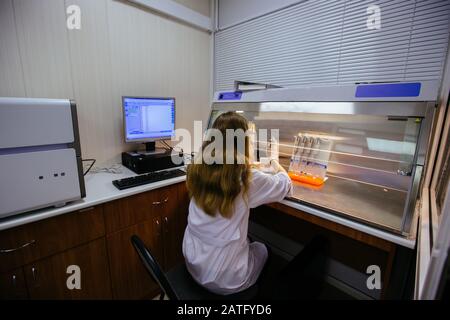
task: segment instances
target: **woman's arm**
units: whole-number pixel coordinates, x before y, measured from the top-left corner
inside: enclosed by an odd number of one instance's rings
[[[291,180],[282,166],[276,161],[272,159],[271,163],[276,173],[274,174],[268,174],[255,170],[253,172],[248,193],[248,200],[250,208],[254,208],[261,205],[269,203],[281,201],[284,198],[291,192],[292,186]]]

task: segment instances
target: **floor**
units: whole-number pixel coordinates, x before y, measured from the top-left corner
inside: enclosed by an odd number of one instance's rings
[[[320,271],[324,266],[324,260],[319,257],[315,257],[308,261],[309,265],[303,268],[303,275],[297,276],[302,273],[299,268],[298,264],[294,266],[294,277],[288,276],[284,281],[282,274],[286,272],[289,262],[282,257],[272,252],[259,281],[258,287],[259,296],[257,297],[261,299],[298,300],[352,300],[356,299],[326,281]]]
[[[278,250],[268,244],[269,257],[257,283],[257,289],[258,293],[255,299],[278,300],[351,300],[356,299],[350,295],[331,283],[325,275],[328,268],[328,242],[324,237],[317,236],[304,246],[302,250],[293,258],[282,255]],[[158,294],[153,300],[159,300]],[[166,296],[164,300],[168,300]]]

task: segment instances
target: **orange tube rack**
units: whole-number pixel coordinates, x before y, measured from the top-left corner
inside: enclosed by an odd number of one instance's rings
[[[303,174],[293,173],[295,172],[289,172],[288,174],[291,179],[295,181],[296,181],[313,185],[318,186],[322,185],[325,181],[325,180],[319,177],[310,176]]]

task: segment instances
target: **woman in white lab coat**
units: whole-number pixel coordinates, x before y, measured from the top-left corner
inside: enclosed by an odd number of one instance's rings
[[[250,243],[247,237],[248,232],[249,210],[261,205],[282,200],[291,191],[291,181],[284,169],[275,160],[270,163],[275,170],[275,174],[267,174],[252,168],[249,162],[249,143],[247,135],[245,141],[245,151],[238,150],[239,143],[235,143],[234,150],[227,150],[219,155],[226,159],[226,152],[233,152],[234,164],[209,164],[196,162],[188,166],[187,177],[187,186],[191,199],[189,210],[188,222],[183,241],[183,251],[187,268],[194,279],[200,284],[214,293],[226,295],[242,291],[255,284],[263,268],[268,256],[268,251],[264,244],[257,242]],[[245,118],[233,112],[229,112],[219,116],[213,124],[213,128],[219,130],[224,138],[223,145],[225,150],[227,129],[248,131],[248,124]],[[202,150],[207,150],[213,139],[203,144]]]

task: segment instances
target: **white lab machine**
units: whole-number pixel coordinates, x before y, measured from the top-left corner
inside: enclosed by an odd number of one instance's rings
[[[62,206],[69,202],[83,198],[85,194],[85,190],[81,157],[76,108],[75,102],[68,100],[24,98],[0,98],[0,219],[30,211],[52,206]]]

